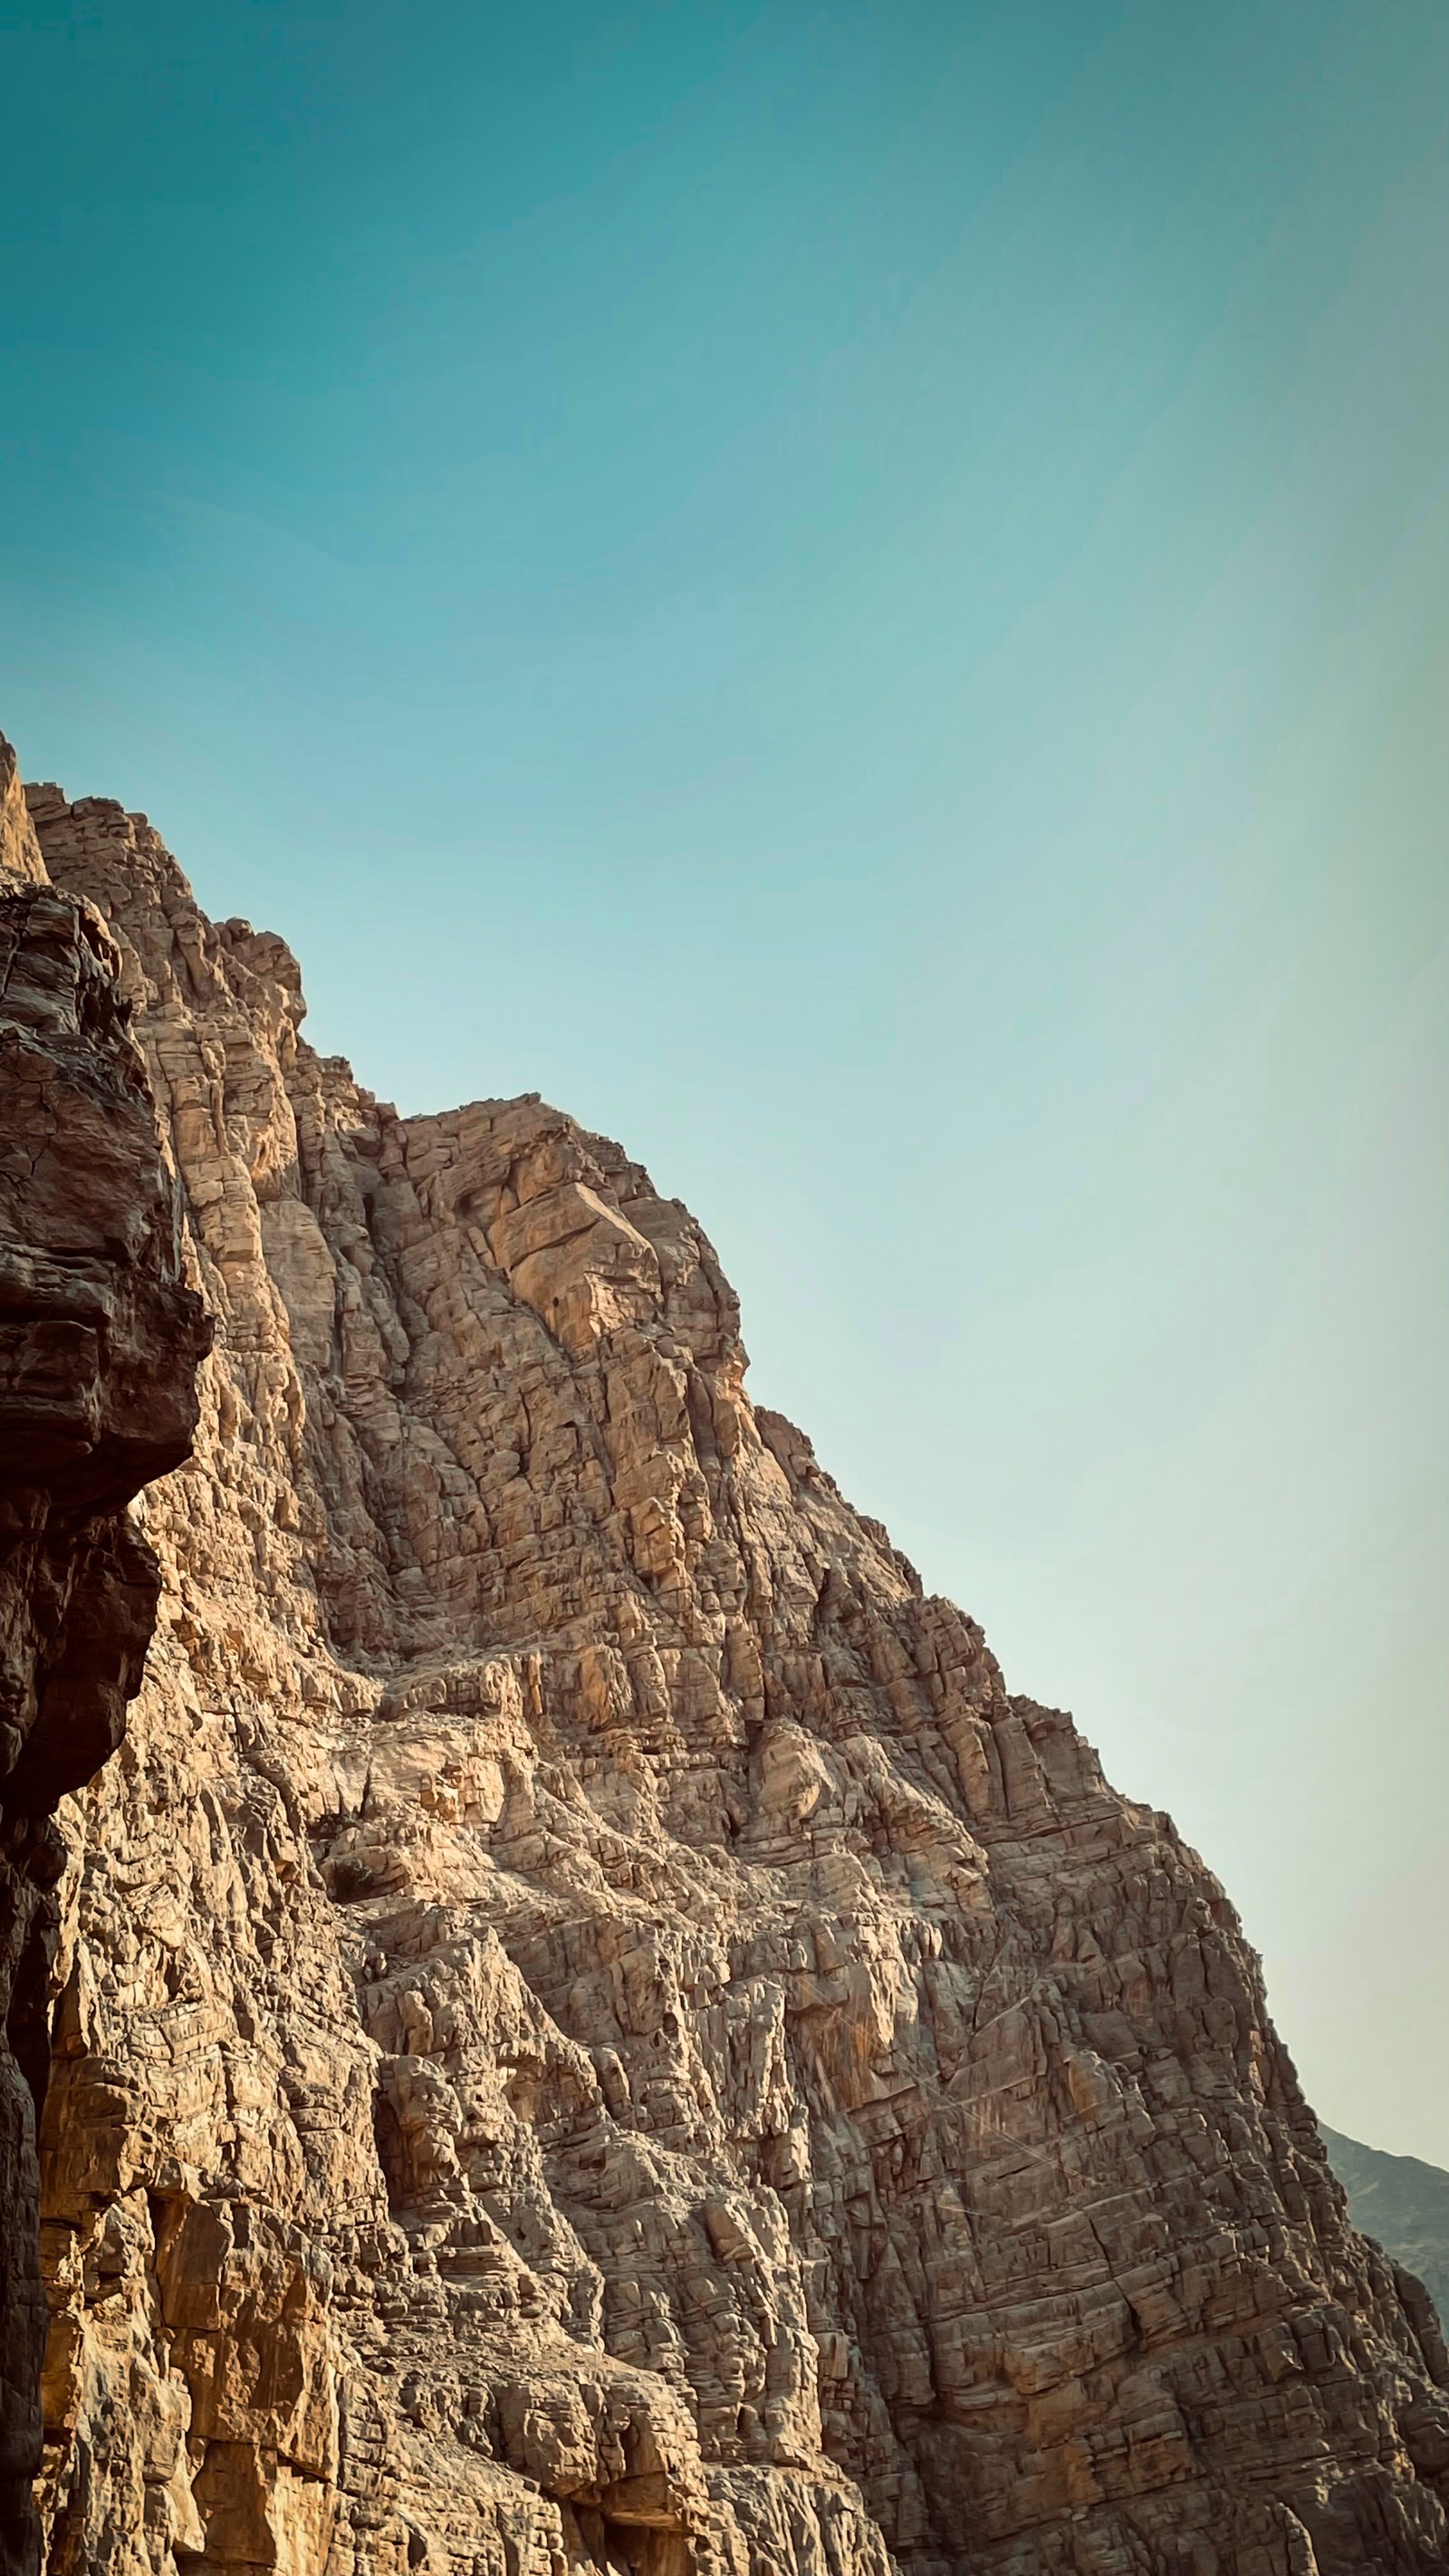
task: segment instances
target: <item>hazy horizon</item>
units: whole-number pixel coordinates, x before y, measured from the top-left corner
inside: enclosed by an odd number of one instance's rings
[[[842,1489],[985,1627],[1013,1687],[1072,1708],[1119,1788],[1169,1809],[1238,1905],[1311,2102],[1336,2131],[1449,2166],[1449,2075],[1443,2052],[1449,1370],[1445,1370],[1449,521],[1449,16],[1432,6],[1013,7],[561,7],[541,17],[231,0],[203,16],[101,5],[24,11],[6,41],[17,119],[8,156],[0,720],[31,776],[147,810],[212,910],[282,931],[302,959],[314,1042],[407,1111],[532,1089],[620,1140],[701,1217],[742,1297],[753,1394],[802,1422]]]

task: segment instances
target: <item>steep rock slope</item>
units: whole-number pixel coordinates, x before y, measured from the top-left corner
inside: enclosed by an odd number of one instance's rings
[[[1362,2145],[1319,2123],[1333,2168],[1347,2195],[1350,2214],[1356,2227],[1380,2242],[1390,2257],[1423,2280],[1441,2316],[1449,2309],[1449,2172],[1413,2157],[1396,2155]]]
[[[61,1798],[91,1777],[120,1739],[126,1701],[138,1689],[159,1586],[156,1562],[123,1513],[137,1487],[185,1457],[196,1418],[193,1379],[207,1336],[199,1300],[183,1284],[175,1192],[159,1151],[150,1092],[116,987],[117,949],[94,909],[50,888],[17,785],[11,748],[0,740],[0,2572],[28,2576],[39,2564],[39,2532],[30,2488],[41,2458],[39,2383],[47,2320],[40,2275],[35,2116],[48,2071],[48,1988],[58,1934],[56,1891],[67,1849],[51,1818]]]
[[[52,875],[96,903],[116,932],[186,1203],[194,1277],[219,1321],[195,1460],[145,1503],[165,1582],[157,1641],[124,1751],[68,1815],[73,1852],[44,2143],[53,2310],[44,2495],[55,2576],[277,2566],[297,2576],[536,2576],[602,2567],[633,2576],[1348,2576],[1446,2565],[1449,2374],[1428,2302],[1353,2232],[1228,1902],[1166,1818],[1118,1797],[1066,1717],[1008,1694],[977,1626],[921,1588],[880,1527],[849,1508],[792,1425],[749,1405],[735,1303],[699,1226],[618,1149],[532,1097],[406,1121],[301,1042],[298,969],[277,938],[206,919],[145,818],[42,788],[30,805]]]

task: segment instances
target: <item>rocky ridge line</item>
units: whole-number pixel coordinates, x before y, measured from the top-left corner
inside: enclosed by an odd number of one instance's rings
[[[186,1210],[189,1275],[219,1321],[194,1461],[146,1497],[144,1526],[162,1567],[161,1622],[124,1750],[62,1814],[70,1846],[44,2147],[51,2332],[43,2496],[54,2576],[157,2576],[263,2566],[302,2576],[1070,2576],[1417,2576],[1446,2565],[1449,2373],[1428,2299],[1352,2230],[1230,1905],[1166,1818],[1118,1797],[1067,1717],[1009,1693],[976,1625],[922,1589],[878,1525],[851,1511],[792,1425],[749,1404],[735,1302],[699,1226],[622,1152],[532,1097],[406,1121],[305,1045],[296,962],[275,937],[207,919],[145,818],[42,787],[29,806],[50,873],[111,925]]]

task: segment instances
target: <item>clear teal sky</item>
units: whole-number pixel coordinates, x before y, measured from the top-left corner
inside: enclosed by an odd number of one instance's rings
[[[1238,1898],[1313,2098],[1338,2128],[1449,2165],[1446,1876],[1446,820],[1449,816],[1449,11],[1440,0],[1074,0],[517,7],[92,0],[3,12],[0,714],[28,768],[149,810],[213,908],[283,929],[305,958],[316,1039],[409,1109],[534,1088],[623,1140],[706,1219],[743,1294],[756,1392],[806,1422],[841,1481],[990,1632],[1017,1686],[1073,1706],[1124,1788],[1170,1806]]]

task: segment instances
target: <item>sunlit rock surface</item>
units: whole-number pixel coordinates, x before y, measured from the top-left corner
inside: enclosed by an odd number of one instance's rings
[[[954,2576],[1423,2576],[1448,2564],[1449,2376],[1431,2312],[1352,2231],[1229,1903],[1167,1819],[1116,1794],[1066,1716],[1009,1695],[982,1637],[840,1495],[800,1431],[749,1404],[735,1302],[699,1225],[621,1151],[533,1097],[404,1121],[302,1042],[299,970],[278,938],[205,918],[145,820],[44,787],[30,805],[50,872],[112,925],[186,1207],[191,1277],[219,1322],[194,1461],[147,1497],[144,1525],[163,1572],[160,1627],[123,1751],[63,1812],[69,1852],[44,2155],[51,2302],[43,2498],[56,2576],[276,2567],[293,2576]]]

